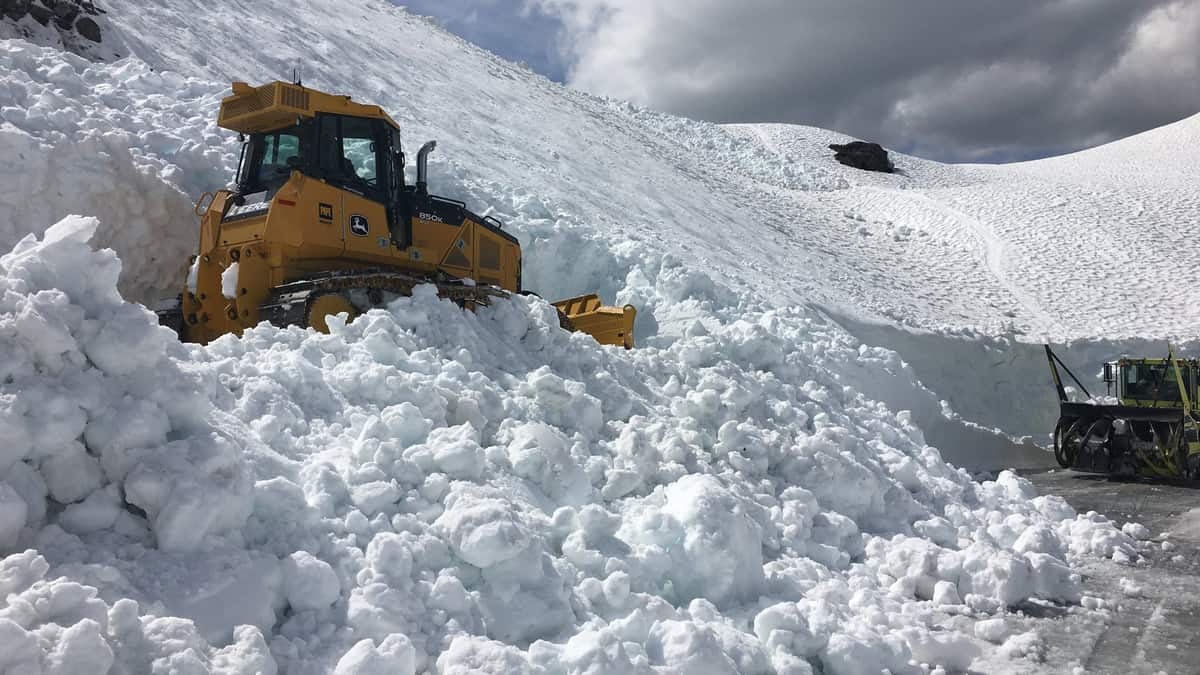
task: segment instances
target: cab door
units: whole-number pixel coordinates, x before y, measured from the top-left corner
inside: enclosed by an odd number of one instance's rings
[[[346,256],[375,263],[385,263],[391,258],[391,242],[387,213],[387,205],[389,192],[387,126],[382,120],[336,115],[321,115],[319,122],[321,171],[327,182],[339,188],[340,197],[338,226],[343,230]]]

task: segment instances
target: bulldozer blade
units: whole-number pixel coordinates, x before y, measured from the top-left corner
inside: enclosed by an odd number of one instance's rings
[[[634,346],[633,328],[637,310],[631,305],[626,304],[622,307],[604,306],[597,294],[588,294],[553,302],[552,305],[565,315],[574,329],[592,336],[601,344],[622,346],[631,350]]]

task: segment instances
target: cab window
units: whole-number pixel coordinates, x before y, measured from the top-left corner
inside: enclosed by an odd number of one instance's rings
[[[1173,366],[1160,364],[1131,363],[1124,367],[1123,389],[1125,398],[1143,400],[1180,401],[1181,397]],[[1185,388],[1190,389],[1190,370],[1184,369],[1181,373]]]
[[[254,134],[248,139],[237,181],[241,192],[246,193],[276,189],[286,181],[292,170],[301,166],[301,131],[297,126],[271,132]]]
[[[267,134],[264,139],[263,158],[259,171],[259,180],[264,183],[273,179],[278,175],[290,173],[289,159],[293,162],[299,160],[300,150],[300,143],[298,134],[293,129],[272,134]]]
[[[323,176],[342,187],[376,200],[383,201],[382,197],[380,173],[385,159],[386,134],[383,123],[378,120],[331,115],[322,115],[319,124],[319,145],[320,167]]]

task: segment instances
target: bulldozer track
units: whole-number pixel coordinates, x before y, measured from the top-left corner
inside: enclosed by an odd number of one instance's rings
[[[466,306],[470,304],[476,306],[489,304],[492,298],[505,298],[511,296],[508,292],[492,286],[469,286],[459,281],[417,276],[394,272],[375,271],[371,272],[335,273],[311,277],[287,283],[273,289],[267,301],[259,306],[259,318],[279,327],[293,325],[308,326],[308,311],[313,300],[328,293],[338,293],[349,300],[349,293],[360,290],[366,292],[368,302],[363,306],[353,303],[360,312],[386,305],[383,293],[409,296],[415,287],[422,284],[432,284],[437,287],[439,296]],[[379,293],[375,299],[372,292]]]

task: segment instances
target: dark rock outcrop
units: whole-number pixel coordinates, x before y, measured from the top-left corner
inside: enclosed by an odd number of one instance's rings
[[[96,43],[100,43],[102,39],[101,31],[99,25],[92,18],[84,16],[75,22],[75,29],[81,37]]]
[[[91,17],[104,13],[89,0],[0,0],[0,18],[6,18],[13,21],[19,21],[27,17],[44,27],[52,25],[61,33],[65,44],[70,44],[69,36],[77,35],[93,43],[99,43],[103,40],[100,25]]]
[[[28,14],[30,0],[0,0],[0,14],[8,18],[16,20]]]
[[[45,27],[53,17],[53,12],[49,9],[35,2],[29,4],[27,11],[28,15]]]
[[[835,159],[845,165],[864,170],[888,173],[893,173],[895,168],[893,163],[890,159],[887,151],[878,144],[859,141],[855,141],[847,144],[832,144],[828,147],[836,152]]]

